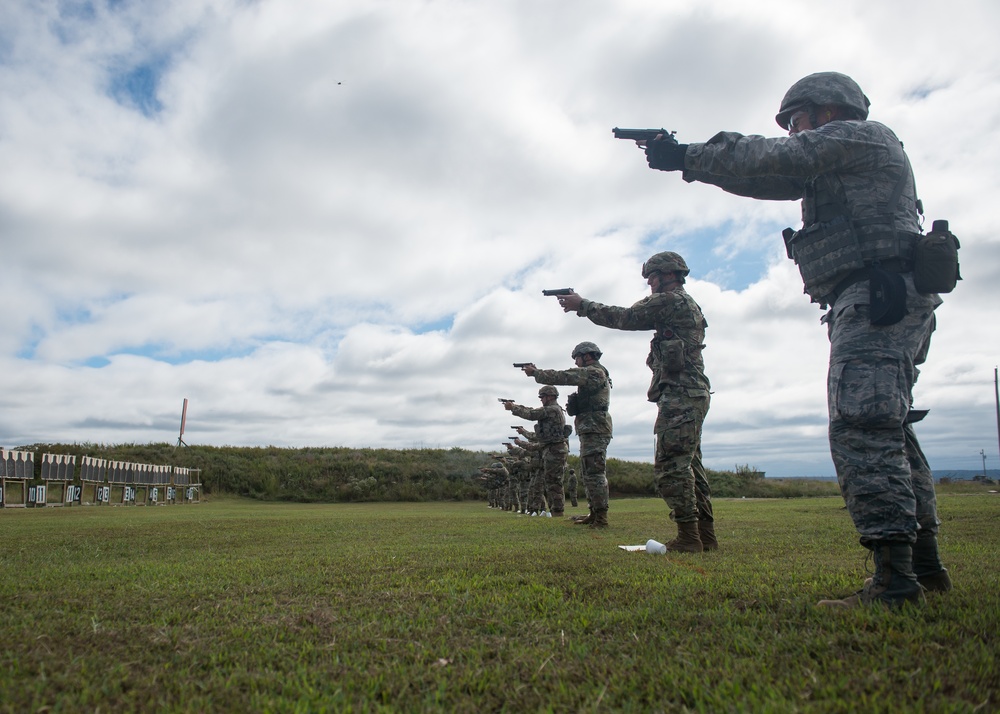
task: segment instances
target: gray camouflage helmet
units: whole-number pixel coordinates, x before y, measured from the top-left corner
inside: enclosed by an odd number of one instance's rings
[[[558,397],[558,390],[554,386],[550,385],[545,385],[539,389],[538,395],[539,397],[547,395]]]
[[[775,120],[786,131],[789,127],[789,120],[792,114],[810,105],[818,106],[831,105],[849,108],[855,112],[860,119],[867,119],[870,102],[858,84],[849,76],[835,72],[821,72],[809,75],[799,80],[786,92]]]
[[[571,357],[574,359],[578,356],[590,353],[595,355],[595,359],[601,359],[602,353],[598,346],[592,342],[586,341],[580,343],[574,347]]]
[[[678,253],[668,251],[656,254],[647,260],[642,267],[642,278],[648,278],[654,272],[668,273],[669,272],[676,272],[686,277],[690,271],[683,258]]]

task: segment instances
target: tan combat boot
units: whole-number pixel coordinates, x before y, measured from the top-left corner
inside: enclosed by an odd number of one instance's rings
[[[572,518],[574,525],[588,525],[592,522],[593,518],[593,509],[585,516],[575,516]]]
[[[718,549],[719,545],[715,534],[714,525],[714,521],[703,520],[699,520],[698,525],[700,539],[702,543],[704,551],[713,551]]]
[[[699,533],[699,523],[696,521],[684,523],[678,523],[678,536],[666,544],[666,548],[667,552],[678,552],[701,553],[704,549]]]
[[[609,525],[607,515],[607,509],[593,510],[591,522],[587,526],[591,528],[607,528]]]

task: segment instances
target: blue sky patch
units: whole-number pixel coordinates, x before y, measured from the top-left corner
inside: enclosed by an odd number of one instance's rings
[[[725,247],[725,237],[734,231],[733,222],[727,222],[720,225],[700,229],[682,234],[667,236],[661,233],[652,234],[643,241],[649,255],[668,250],[681,254],[690,267],[692,277],[696,279],[708,279],[725,289],[742,290],[757,282],[765,275],[774,253],[776,242],[781,240],[779,228],[761,225],[761,240],[741,247]],[[719,255],[725,251],[729,256]]]
[[[168,66],[167,58],[159,57],[112,73],[110,80],[110,93],[113,99],[120,104],[137,110],[148,118],[153,118],[163,110],[163,106],[157,95],[160,82]]]
[[[454,319],[454,315],[448,315],[438,320],[417,325],[412,328],[415,334],[424,334],[432,332],[449,332],[453,326]]]

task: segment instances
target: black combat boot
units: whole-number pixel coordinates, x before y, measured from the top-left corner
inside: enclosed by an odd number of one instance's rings
[[[949,592],[952,588],[951,578],[940,559],[936,534],[922,529],[918,532],[916,542],[913,546],[913,571],[920,585],[930,592]]]
[[[867,580],[862,590],[841,600],[821,600],[818,604],[825,607],[851,608],[863,605],[881,604],[893,609],[901,607],[907,603],[918,605],[924,604],[923,589],[914,574],[912,565],[913,551],[909,543],[894,541],[874,541],[870,547],[874,556],[875,572],[873,577]]]

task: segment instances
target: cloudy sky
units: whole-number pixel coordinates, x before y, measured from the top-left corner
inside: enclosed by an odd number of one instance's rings
[[[628,306],[648,293],[639,264],[655,251],[678,250],[693,268],[688,287],[709,320],[705,361],[715,392],[703,439],[706,464],[717,469],[750,463],[772,475],[830,475],[825,406],[826,335],[781,244],[780,229],[800,222],[798,204],[754,202],[647,168],[635,145],[611,138],[611,127],[665,127],[684,141],[703,141],[721,130],[778,136],[773,118],[785,89],[805,74],[834,69],[854,76],[872,100],[871,118],[890,125],[906,144],[929,220],[946,217],[961,240],[963,282],[938,311],[939,328],[918,385],[916,406],[932,410],[918,431],[934,469],[998,467],[993,371],[999,359],[1000,230],[993,208],[1000,195],[1000,43],[1000,5],[990,0],[813,3],[731,0],[578,0],[570,4],[515,0],[0,0],[0,276],[4,321],[0,336],[0,444],[176,442],[183,399],[188,398],[187,444],[495,449],[515,422],[495,400],[500,396],[537,405],[537,385],[510,364],[527,360],[547,368],[571,367],[570,350],[581,339],[599,343],[614,381],[612,457],[651,460],[654,405],[646,403],[648,334],[610,331],[563,312],[540,290],[566,286],[601,302]]]

